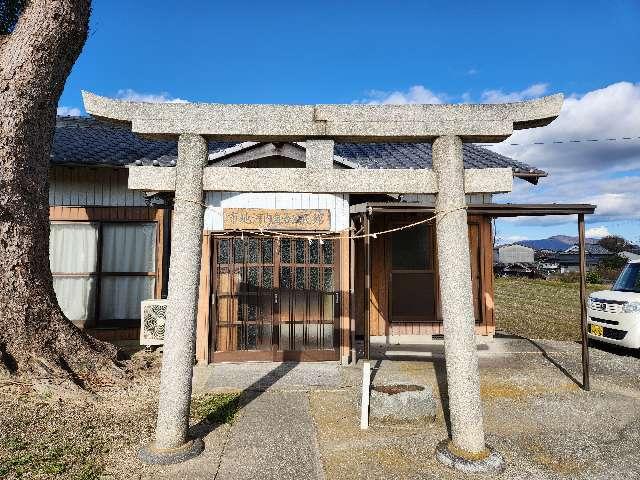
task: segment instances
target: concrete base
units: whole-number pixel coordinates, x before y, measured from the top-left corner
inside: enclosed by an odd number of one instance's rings
[[[187,441],[183,446],[173,449],[160,449],[156,448],[154,443],[147,444],[140,449],[138,455],[141,461],[146,464],[150,464],[165,465],[181,463],[197,456],[204,450],[204,443],[201,437]]]
[[[394,423],[430,423],[434,421],[436,416],[437,404],[430,385],[419,385],[401,381],[382,384],[377,384],[371,389],[369,410],[371,418]]]
[[[436,458],[441,463],[453,469],[469,474],[498,474],[503,472],[505,468],[505,462],[503,456],[489,446],[486,446],[486,455],[475,458],[471,458],[463,456],[456,452],[452,451],[450,440],[444,440],[437,445],[436,452]]]
[[[370,344],[372,348],[383,348],[396,345],[442,345],[444,341],[443,337],[430,335],[391,335],[387,336],[370,336]],[[492,342],[494,339],[494,334],[489,334],[487,335],[475,335],[476,343],[480,344]]]

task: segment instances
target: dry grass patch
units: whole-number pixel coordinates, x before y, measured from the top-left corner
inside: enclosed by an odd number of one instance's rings
[[[557,281],[524,279],[520,278],[495,278],[495,289],[496,327],[507,332],[529,338],[574,341],[580,339],[580,312],[579,283],[565,283]],[[587,284],[588,293],[608,288],[608,285],[595,285]]]
[[[137,468],[136,450],[138,445],[152,437],[157,407],[157,387],[159,362],[157,356],[140,353],[130,363],[132,382],[124,389],[120,387],[101,390],[90,394],[79,392],[74,396],[68,392],[42,391],[37,385],[4,383],[0,388],[0,478],[5,479],[58,479],[91,480],[101,478],[136,478],[130,473]]]

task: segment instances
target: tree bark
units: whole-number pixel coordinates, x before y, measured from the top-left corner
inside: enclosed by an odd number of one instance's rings
[[[49,262],[49,226],[48,179],[50,152],[55,128],[57,105],[66,80],[86,41],[91,5],[90,0],[30,0],[11,34],[0,37],[0,328],[0,366],[11,373],[62,377],[80,384],[90,382],[95,375],[108,371],[111,376],[117,375],[116,348],[86,335],[65,317],[56,299]]]

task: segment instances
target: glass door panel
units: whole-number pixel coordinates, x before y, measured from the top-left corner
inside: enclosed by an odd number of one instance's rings
[[[254,237],[215,238],[215,260],[216,282],[215,305],[217,322],[215,345],[216,351],[241,351],[262,350],[285,351],[330,350],[336,349],[338,304],[335,267],[336,246],[333,240],[281,239]]]

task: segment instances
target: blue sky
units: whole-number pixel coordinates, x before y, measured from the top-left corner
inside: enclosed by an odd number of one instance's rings
[[[82,113],[81,88],[108,96],[155,101],[176,100],[250,103],[455,102],[510,101],[563,91],[570,98],[560,118],[547,128],[518,133],[504,144],[562,139],[640,136],[640,4],[637,0],[504,2],[316,1],[191,2],[94,0],[90,35],[83,52],[69,78],[60,103],[61,113]],[[533,189],[519,180],[510,201],[563,202],[594,201],[603,207],[587,226],[602,234],[607,230],[640,242],[640,202],[636,193],[640,178],[640,139],[587,144],[512,147],[503,144],[492,148],[548,171],[550,176]],[[549,218],[498,222],[497,233],[506,241],[524,237],[537,238],[557,233],[574,234],[576,224]]]

